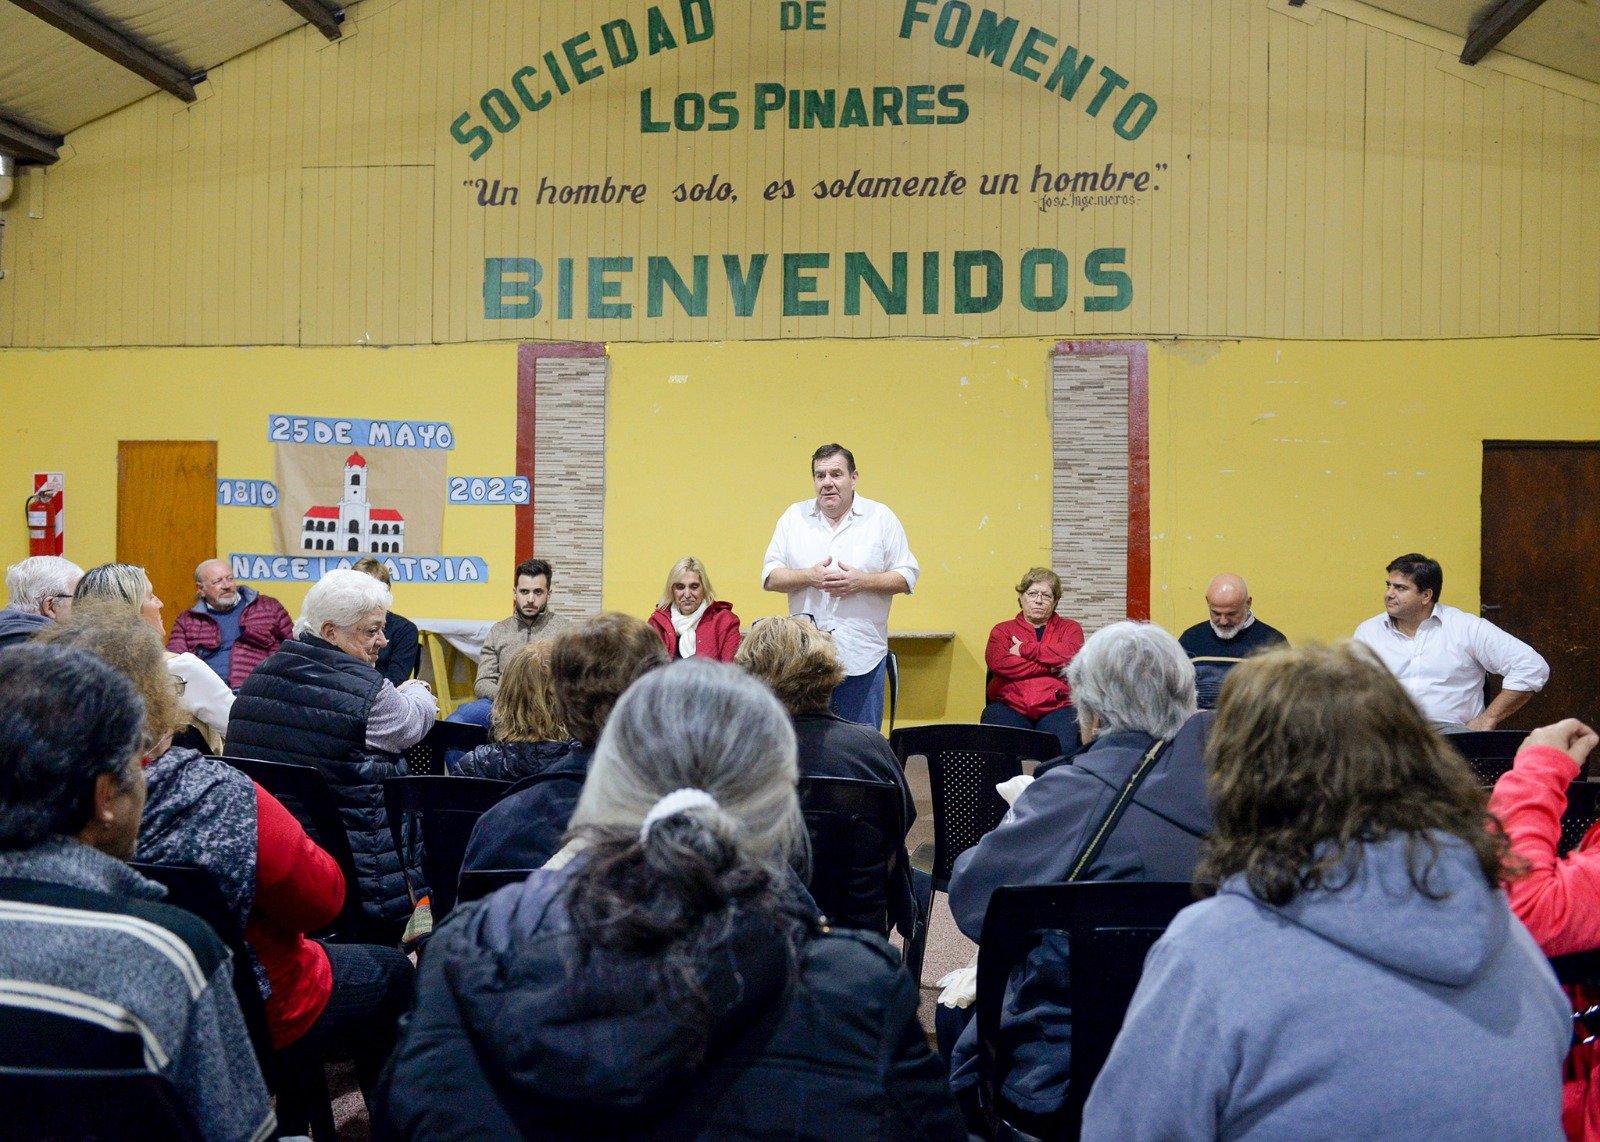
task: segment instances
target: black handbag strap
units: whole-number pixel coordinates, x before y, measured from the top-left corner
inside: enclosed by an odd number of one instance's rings
[[[1170,744],[1169,740],[1158,740],[1147,751],[1122,787],[1108,812],[1073,864],[1066,881],[1076,881],[1090,868],[1119,822],[1140,785],[1148,773]]]

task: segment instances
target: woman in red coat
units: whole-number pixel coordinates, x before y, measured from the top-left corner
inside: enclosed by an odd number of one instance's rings
[[[709,576],[702,562],[693,556],[686,556],[673,565],[657,607],[648,621],[661,637],[670,656],[675,659],[697,657],[730,663],[740,644],[740,621],[728,602],[717,601]]]
[[[982,723],[1042,730],[1057,734],[1063,754],[1070,756],[1080,749],[1077,716],[1063,671],[1085,642],[1081,624],[1055,614],[1062,592],[1060,577],[1046,567],[1029,568],[1017,587],[1020,609],[1016,617],[993,627],[985,653],[989,674],[986,689],[987,704],[980,718]]]
[[[1518,749],[1512,769],[1498,779],[1489,801],[1489,811],[1500,822],[1515,855],[1524,862],[1526,872],[1506,885],[1512,910],[1547,956],[1600,950],[1600,827],[1590,829],[1565,857],[1559,851],[1568,785],[1584,776],[1585,763],[1598,741],[1595,731],[1576,719],[1569,719],[1533,730]],[[1600,1141],[1600,1043],[1584,1040],[1573,1047],[1565,1065],[1563,1123],[1568,1138],[1577,1142]],[[1600,990],[1586,985],[1567,988],[1576,1012],[1587,1012],[1600,1000]],[[1578,1028],[1582,1039],[1594,1034],[1586,1022]]]

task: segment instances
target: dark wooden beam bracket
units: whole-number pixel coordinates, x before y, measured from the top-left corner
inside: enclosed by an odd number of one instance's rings
[[[1480,61],[1542,4],[1545,0],[1502,0],[1469,32],[1459,62],[1468,65],[1473,65]]]
[[[314,26],[330,41],[339,39],[342,34],[341,25],[345,17],[344,7],[330,8],[317,0],[281,0],[284,4]]]
[[[187,102],[194,102],[197,97],[193,86],[197,79],[133,40],[127,35],[63,0],[10,0],[17,6],[44,21],[149,82]]]
[[[56,162],[59,158],[59,147],[63,140],[59,137],[43,135],[5,118],[0,118],[0,153],[8,155],[20,162],[44,165]]]

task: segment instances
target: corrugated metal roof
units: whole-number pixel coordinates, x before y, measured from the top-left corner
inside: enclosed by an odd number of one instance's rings
[[[309,0],[16,0],[0,4],[0,42],[7,46],[0,64],[0,118],[44,136],[65,136],[85,124],[158,91],[157,87],[17,5],[71,6],[118,31],[189,76],[212,69],[308,22],[295,8]],[[1592,0],[1544,0],[1495,50],[1595,83],[1600,83],[1600,4]],[[1451,34],[1464,42],[1473,29],[1506,0],[1375,0],[1369,7]],[[325,9],[341,7],[335,0],[310,0]]]
[[[0,62],[0,117],[45,136],[64,136],[90,122],[158,91],[156,86],[15,3],[0,3],[0,43],[7,45]],[[72,8],[121,34],[187,75],[202,73],[306,24],[308,20],[282,0],[66,0]],[[52,0],[48,7],[64,7],[62,0]]]
[[[1600,9],[1590,0],[1545,0],[1498,45],[1497,51],[1593,82],[1600,83]],[[1445,32],[1464,40],[1500,3],[1482,0],[1375,0],[1371,6]]]

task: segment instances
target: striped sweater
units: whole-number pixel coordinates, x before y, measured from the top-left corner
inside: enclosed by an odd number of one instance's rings
[[[164,891],[116,860],[76,841],[58,838],[25,851],[0,853],[0,1065],[24,1067],[144,1067],[168,1076],[208,1140],[252,1140],[270,1137],[276,1127],[266,1091],[232,988],[232,970],[228,951],[206,925],[187,912],[154,902]]]

